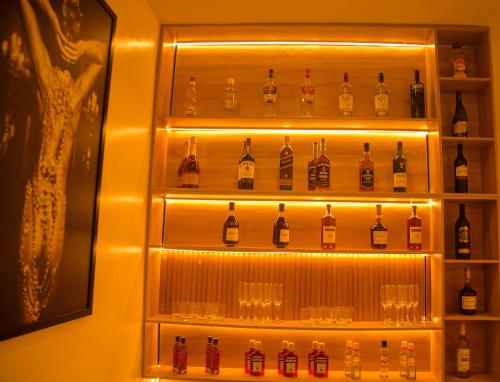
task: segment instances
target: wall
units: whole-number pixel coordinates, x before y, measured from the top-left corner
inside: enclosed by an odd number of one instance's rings
[[[110,100],[106,131],[101,204],[98,236],[94,302],[94,315],[6,341],[0,343],[0,381],[5,382],[55,382],[78,381],[92,382],[135,381],[139,379],[141,359],[142,314],[146,201],[150,142],[150,129],[152,122],[155,66],[159,24],[145,0],[106,0],[118,16],[112,75]]]

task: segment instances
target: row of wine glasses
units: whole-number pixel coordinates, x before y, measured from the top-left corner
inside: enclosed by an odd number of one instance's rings
[[[172,316],[177,319],[180,319],[184,321],[194,320],[207,321],[222,321],[225,317],[226,306],[224,304],[199,302],[179,301],[174,301],[172,304]]]
[[[300,308],[300,320],[305,325],[313,325],[330,326],[338,323],[341,326],[347,326],[352,323],[354,308],[351,306],[334,306],[336,307],[322,306],[318,307],[313,306],[309,307],[304,307]]]
[[[238,286],[239,317],[241,321],[268,322],[279,322],[281,318],[281,305],[283,301],[283,284],[263,283],[254,283],[240,282]]]
[[[395,325],[396,327],[417,325],[417,312],[420,301],[420,286],[417,284],[412,284],[410,285],[382,285],[380,289],[380,299],[383,310],[384,326],[391,326]]]

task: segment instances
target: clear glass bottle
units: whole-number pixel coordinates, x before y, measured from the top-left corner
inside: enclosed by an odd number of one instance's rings
[[[380,72],[378,76],[378,82],[375,88],[375,94],[374,98],[375,106],[375,115],[384,117],[389,115],[389,97],[388,88],[384,81],[384,73]]]
[[[351,379],[356,380],[362,379],[361,378],[361,354],[358,342],[354,342],[353,345],[351,361],[351,371],[350,375]]]
[[[360,191],[374,191],[374,183],[375,179],[374,174],[374,162],[371,156],[370,150],[369,143],[364,143],[364,152],[362,158],[359,163],[359,183]]]
[[[408,354],[408,345],[407,341],[402,340],[404,341],[401,341],[401,347],[399,355],[399,364],[400,376],[401,378],[405,378],[407,377],[408,359],[407,360]]]
[[[467,378],[471,376],[470,365],[470,345],[468,340],[466,336],[466,330],[465,323],[460,323],[460,332],[457,344],[456,361],[457,363],[456,376],[462,378]]]
[[[403,144],[400,140],[397,144],[397,152],[393,160],[393,192],[405,192],[407,188],[407,179],[406,162],[406,158],[403,152]]]
[[[195,86],[196,84],[195,77],[190,77],[190,79],[188,87],[185,94],[184,105],[184,114],[187,116],[196,116],[197,114],[197,94]]]
[[[326,211],[325,215],[321,218],[321,248],[326,249],[335,249],[336,243],[336,218],[332,215],[331,210],[331,204],[326,204]]]
[[[315,101],[315,86],[311,81],[310,70],[308,67],[305,71],[305,76],[304,81],[301,88],[301,114],[307,117],[311,117],[314,115]]]
[[[380,378],[388,378],[389,376],[389,352],[388,347],[387,340],[382,340],[381,342],[380,355],[380,372],[379,374]]]
[[[415,347],[414,343],[408,343],[407,364],[407,374],[406,379],[409,380],[416,380],[416,358]]]
[[[453,73],[453,77],[458,78],[465,78],[467,77],[465,57],[462,48],[464,43],[460,42],[456,42],[452,45],[453,51],[452,59]]]
[[[344,373],[346,378],[351,378],[352,360],[352,348],[353,342],[349,340],[349,341],[346,342],[346,348],[344,354]]]
[[[268,79],[263,88],[263,98],[265,110],[265,116],[272,117],[277,115],[277,109],[276,111],[277,102],[277,98],[278,88],[274,81],[274,71],[271,67],[268,72]]]
[[[345,116],[353,116],[353,89],[352,85],[349,81],[349,76],[347,72],[344,75],[344,81],[340,84],[339,89],[339,107],[340,115]]]
[[[279,177],[279,186],[280,190],[284,190],[291,191],[293,187],[293,149],[291,148],[289,136],[285,136],[285,141],[280,151]]]
[[[229,115],[235,115],[239,114],[238,103],[238,93],[235,87],[235,82],[234,78],[227,78],[227,86],[224,92],[224,114]]]

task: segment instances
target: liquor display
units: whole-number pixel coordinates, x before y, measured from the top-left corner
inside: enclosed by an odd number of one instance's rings
[[[471,376],[470,363],[470,346],[469,341],[466,336],[466,328],[465,323],[460,323],[460,328],[459,337],[457,342],[456,353],[456,376],[462,378],[467,378]]]
[[[186,140],[184,146],[184,154],[180,164],[178,168],[177,175],[177,187],[183,187],[183,178],[184,168],[189,155],[190,140]]]
[[[300,104],[301,114],[307,117],[311,117],[314,115],[315,103],[315,85],[311,81],[310,70],[308,67],[305,71],[305,76],[304,81],[301,87],[301,100]]]
[[[381,341],[380,354],[380,366],[379,377],[384,379],[389,377],[389,352],[387,340],[383,340]]]
[[[315,358],[318,353],[318,341],[313,341],[312,347],[312,351],[308,354],[308,374],[310,375],[314,375],[315,369]]]
[[[410,112],[412,118],[425,118],[425,97],[424,84],[420,82],[420,71],[415,69],[414,76],[414,81],[410,85],[410,108],[411,114]]]
[[[263,85],[263,96],[265,111],[265,116],[276,116],[277,112],[276,110],[277,94],[278,90],[277,86],[274,82],[274,70],[269,68],[268,74],[268,78],[267,82]]]
[[[343,82],[339,85],[339,107],[340,115],[345,116],[353,116],[353,106],[354,102],[353,95],[353,90],[352,85],[349,81],[349,77],[348,72],[344,73],[344,78]]]
[[[408,360],[408,345],[407,341],[402,340],[404,341],[401,341],[401,346],[399,354],[399,373],[401,378],[406,378],[407,376]]]
[[[232,247],[236,246],[239,242],[239,223],[235,216],[235,203],[230,201],[229,206],[229,211],[228,216],[225,221],[223,225],[222,237],[222,241],[225,246]]]
[[[331,164],[329,159],[326,153],[326,143],[325,138],[320,138],[320,145],[319,154],[316,161],[315,191],[330,191],[330,172]]]
[[[190,80],[188,88],[187,88],[184,100],[184,114],[187,116],[196,116],[197,114],[197,99],[198,99],[196,90],[195,86],[196,84],[195,77],[190,77]]]
[[[462,144],[457,144],[457,156],[454,161],[455,185],[455,193],[468,193],[468,164],[466,159],[463,155],[463,148]]]
[[[283,376],[286,377],[297,377],[298,375],[298,366],[299,368],[298,361],[298,355],[295,351],[294,344],[293,342],[288,342],[287,347],[288,347],[288,351],[286,355],[285,356],[284,363]]]
[[[274,225],[273,232],[273,238],[272,243],[278,248],[285,248],[289,245],[290,239],[290,229],[284,213],[285,211],[285,204],[280,202],[279,207],[279,215]]]
[[[317,354],[315,355],[314,360],[314,373],[313,373],[315,377],[324,378],[328,378],[329,360],[329,358],[325,351],[325,345],[322,341],[319,344],[319,349]]]
[[[235,82],[234,78],[227,78],[227,86],[224,92],[224,114],[229,115],[238,115],[238,93],[235,87]]]
[[[364,152],[362,158],[359,163],[359,183],[360,191],[374,191],[375,178],[374,169],[374,162],[371,157],[369,143],[364,143]]]
[[[313,145],[313,157],[309,160],[308,165],[308,172],[307,176],[308,182],[308,190],[311,191],[315,191],[316,189],[316,175],[318,152],[318,142],[314,142]]]
[[[370,228],[371,246],[374,249],[385,249],[388,244],[388,230],[382,223],[382,207],[379,203],[376,206],[376,223]]]
[[[459,216],[455,224],[455,258],[460,259],[467,260],[471,258],[470,231],[470,224],[466,217],[465,212],[465,204],[459,204]]]
[[[326,211],[325,215],[321,219],[321,248],[326,249],[335,249],[336,239],[336,218],[332,215],[331,210],[331,204],[326,204]]]
[[[471,286],[471,272],[470,268],[465,268],[465,283],[464,287],[460,290],[458,295],[459,299],[459,313],[467,315],[474,315],[477,311],[477,294],[475,290]]]
[[[279,186],[280,190],[292,190],[293,186],[293,151],[290,145],[290,140],[289,136],[285,136],[285,141],[283,146],[280,151],[279,174]]]
[[[397,151],[395,156],[393,159],[393,191],[398,192],[405,192],[407,188],[407,179],[406,158],[403,152],[403,144],[400,140],[397,144]]]
[[[384,81],[384,73],[378,73],[378,82],[375,88],[374,105],[375,103],[375,115],[378,117],[385,116],[389,116],[389,97],[388,88]]]
[[[453,129],[452,134],[453,136],[462,137],[468,137],[468,118],[467,113],[463,105],[462,100],[462,95],[461,91],[456,91],[456,103],[455,110],[452,122]]]
[[[251,152],[251,138],[246,138],[244,145],[244,151],[239,161],[238,172],[238,189],[254,189],[255,165],[255,159]]]
[[[462,42],[456,42],[452,45],[453,51],[452,61],[453,69],[453,77],[458,78],[466,78],[467,76],[465,56],[462,50],[463,44]]]
[[[407,242],[409,250],[422,250],[422,220],[417,214],[417,206],[413,205],[412,208],[412,215],[408,218],[407,229]]]
[[[187,188],[199,188],[200,169],[197,157],[196,150],[196,137],[191,137],[189,147],[189,154],[184,165],[182,176],[182,187]]]

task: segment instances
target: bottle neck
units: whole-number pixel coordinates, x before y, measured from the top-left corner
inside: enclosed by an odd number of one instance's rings
[[[460,219],[465,219],[465,207],[464,205],[460,205],[460,213],[459,215]]]
[[[321,141],[320,146],[320,155],[325,155],[326,152],[325,141],[323,141],[325,140]]]
[[[191,142],[189,151],[190,153],[189,157],[196,157],[196,142]]]
[[[460,158],[464,157],[463,156],[463,149],[461,145],[460,144],[457,148],[457,156]]]

